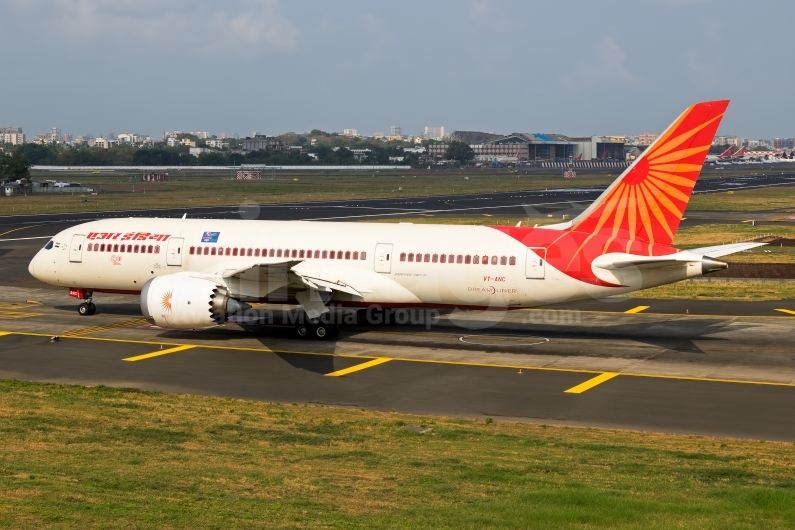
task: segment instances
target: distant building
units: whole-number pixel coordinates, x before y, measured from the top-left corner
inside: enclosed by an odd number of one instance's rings
[[[176,147],[180,145],[180,141],[175,137],[168,137],[167,136],[166,141],[168,147]]]
[[[740,139],[736,136],[729,136],[723,135],[714,137],[712,144],[715,145],[729,145],[737,147],[741,147]]]
[[[196,142],[193,140],[189,138],[184,138],[180,140],[179,144],[183,146],[187,146],[192,148],[196,146]]]
[[[795,138],[774,138],[772,141],[772,147],[777,150],[786,149],[791,149],[795,148]]]
[[[0,143],[15,145],[19,145],[25,143],[25,136],[20,127],[0,127]]]
[[[643,133],[638,135],[637,136],[637,145],[650,146],[657,138],[659,134],[649,133]]]
[[[253,137],[247,137],[241,140],[243,152],[269,149],[270,150],[281,150],[283,143],[276,138],[258,134]]]
[[[376,139],[381,139],[385,138],[385,134],[382,132],[376,132],[373,134],[373,138]]]
[[[228,147],[228,142],[223,139],[215,138],[211,138],[206,140],[206,145],[211,148],[220,149]]]
[[[422,135],[423,139],[438,140],[442,140],[445,135],[445,129],[443,125],[438,127],[434,126],[426,126]]]
[[[110,139],[96,138],[94,141],[94,147],[106,149],[119,145],[119,141],[114,139]]]
[[[210,149],[203,147],[190,147],[189,150],[189,154],[198,157],[200,154],[210,152]]]
[[[198,139],[203,140],[210,138],[210,133],[208,132],[193,132],[189,133],[197,137]]]
[[[343,131],[343,135],[349,137],[358,137],[359,135],[357,129],[344,129]]]
[[[371,151],[370,149],[349,149],[353,154],[355,159],[358,161],[362,161],[362,160],[366,159]]]
[[[390,135],[388,135],[394,137],[398,136],[402,136],[402,130],[400,126],[391,126],[390,129]]]

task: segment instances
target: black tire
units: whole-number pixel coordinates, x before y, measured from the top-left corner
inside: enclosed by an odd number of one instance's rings
[[[96,312],[96,305],[91,302],[88,303],[89,311],[89,315],[94,315]]]
[[[320,324],[315,326],[313,331],[314,333],[314,337],[320,340],[324,340],[329,337],[330,333],[328,329],[325,324]]]
[[[296,335],[300,338],[305,339],[310,338],[310,327],[304,324],[298,324],[295,329],[296,333]]]
[[[80,316],[88,316],[91,314],[89,304],[87,303],[81,303],[78,308],[78,312]]]

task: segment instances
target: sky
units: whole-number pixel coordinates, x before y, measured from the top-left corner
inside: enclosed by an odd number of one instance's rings
[[[302,0],[2,0],[0,10],[0,126],[21,126],[29,138],[54,126],[77,135],[134,132],[158,137],[171,130],[249,135],[354,128],[364,135],[401,125],[404,134],[420,134],[424,126],[445,126],[447,130],[623,135],[662,131],[691,103],[711,99],[733,100],[719,132],[753,139],[795,136],[793,41],[795,3],[790,0],[759,2],[732,0],[625,0],[575,1],[447,0],[394,2]]]

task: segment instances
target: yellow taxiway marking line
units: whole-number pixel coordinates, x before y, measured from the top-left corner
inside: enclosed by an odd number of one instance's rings
[[[355,372],[376,366],[394,359],[390,358],[377,358],[370,361],[358,364],[351,367],[326,374],[326,376],[335,377],[346,375]]]
[[[579,394],[584,392],[619,375],[619,373],[613,372],[605,372],[580,384],[566,390],[565,393]]]
[[[651,306],[638,306],[636,307],[623,312],[626,314],[634,314],[639,313],[649,308]]]
[[[774,309],[777,311],[788,314],[795,315],[795,311],[787,309]]]
[[[27,225],[29,226],[25,226],[17,228],[1,233],[0,232],[0,237],[1,237],[7,234],[20,230],[36,226],[41,226],[39,225]]]
[[[149,353],[127,358],[121,359],[124,361],[133,362],[151,358],[169,354],[190,349],[198,347],[194,345],[183,345],[179,346],[161,350],[159,350]]]
[[[107,330],[128,327],[134,327],[148,323],[146,319],[141,318],[139,319],[135,319],[124,321],[116,322],[85,328],[81,328],[74,330],[68,331],[63,334],[64,337],[77,337],[92,333],[95,333]]]
[[[362,359],[360,355],[292,350],[246,347],[239,347],[220,345],[172,343],[136,340],[81,336],[70,338],[76,340],[88,340],[134,344],[158,345],[167,345],[175,347],[196,348],[233,351],[247,351],[259,353],[275,353],[350,358]],[[511,365],[425,359],[405,357],[406,358],[388,358],[388,360],[420,363],[495,368],[505,368],[513,370],[521,369],[526,370],[572,373],[601,374],[606,373],[602,370],[516,365]],[[795,387],[795,383],[713,378],[689,376],[668,375],[634,372],[620,372],[621,376],[705,382],[743,384],[788,387]],[[51,337],[51,334],[12,331],[5,334],[36,337]]]
[[[0,331],[0,336],[4,336],[13,334],[13,332],[4,331]]]

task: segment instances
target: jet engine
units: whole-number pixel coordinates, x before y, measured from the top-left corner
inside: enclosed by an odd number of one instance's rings
[[[242,303],[231,297],[225,287],[209,279],[179,274],[170,274],[149,279],[141,291],[141,309],[144,316],[149,322],[158,326],[176,329],[201,329],[223,324],[229,315],[250,308],[248,304]]]

